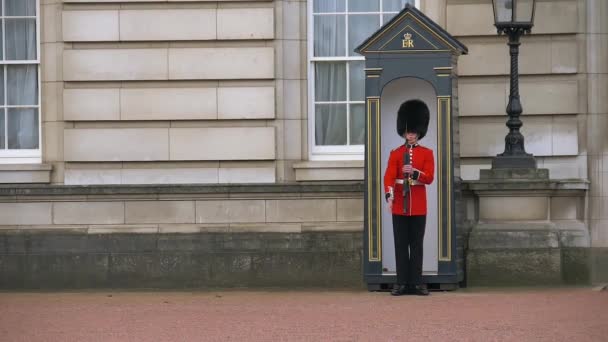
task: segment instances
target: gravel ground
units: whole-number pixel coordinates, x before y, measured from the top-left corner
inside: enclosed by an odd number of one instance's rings
[[[272,341],[572,341],[608,341],[608,291],[594,291],[590,288],[545,289],[461,290],[453,292],[434,292],[428,297],[407,296],[392,297],[386,292],[301,290],[297,291],[270,290],[266,291],[239,290],[192,292],[139,292],[117,291],[35,293],[21,292],[0,292],[0,341]]]

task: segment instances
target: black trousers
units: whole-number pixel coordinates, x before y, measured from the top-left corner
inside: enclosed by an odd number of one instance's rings
[[[423,242],[425,230],[426,216],[412,216],[392,215],[394,239],[396,259],[397,283],[401,285],[422,285]]]

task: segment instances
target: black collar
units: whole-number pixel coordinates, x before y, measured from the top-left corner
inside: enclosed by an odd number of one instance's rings
[[[406,148],[410,148],[411,149],[416,147],[420,145],[418,143],[412,144],[411,145],[406,142],[404,145]]]

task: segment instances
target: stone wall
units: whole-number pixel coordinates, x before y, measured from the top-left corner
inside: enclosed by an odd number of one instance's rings
[[[272,183],[290,178],[285,173],[287,160],[301,160],[301,137],[305,136],[300,107],[300,93],[305,87],[305,63],[301,60],[305,26],[300,27],[300,13],[306,2],[257,0],[237,1],[163,1],[51,0],[41,2],[41,49],[43,162],[50,177],[41,180],[35,173],[17,165],[0,172],[3,180],[9,182],[50,182],[58,184],[165,184]]]
[[[335,185],[177,186],[28,186],[0,188],[0,288],[155,287],[288,286],[362,287],[363,186],[359,183]]]

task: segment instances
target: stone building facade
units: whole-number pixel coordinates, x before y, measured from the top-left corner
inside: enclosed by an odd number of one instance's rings
[[[3,74],[5,87],[0,152],[0,226],[3,236],[0,263],[5,287],[35,287],[46,281],[57,286],[102,286],[148,284],[168,286],[162,279],[190,279],[190,286],[236,284],[351,284],[360,282],[361,235],[363,228],[363,146],[360,142],[359,106],[365,101],[355,94],[364,76],[358,72],[362,58],[349,52],[397,11],[406,1],[348,1],[281,0],[2,0],[4,33]],[[534,34],[523,39],[520,58],[520,80],[526,148],[555,181],[576,180],[583,185],[575,199],[549,197],[522,207],[512,200],[480,208],[506,213],[499,220],[514,221],[527,210],[531,221],[567,221],[581,231],[579,245],[588,254],[589,281],[608,281],[608,115],[608,2],[601,0],[538,0]],[[460,119],[459,135],[461,179],[474,182],[504,145],[509,66],[506,39],[495,34],[490,0],[420,0],[410,1],[469,48],[469,54],[460,58],[458,72]],[[341,20],[352,23],[337,31],[347,52],[316,55],[319,32]],[[331,85],[335,91],[349,94],[324,100],[320,94],[324,75],[345,79],[344,85]],[[479,200],[471,194],[466,216],[471,223],[481,220]],[[322,107],[343,105],[346,113],[331,130],[326,117],[333,112]],[[26,51],[9,41],[11,27],[28,41]],[[344,135],[344,140],[324,144],[322,130]],[[11,102],[11,84],[28,96]],[[343,18],[330,23],[315,20],[323,15]],[[364,15],[379,17],[378,21],[355,21]],[[194,282],[187,274],[202,273]]]

